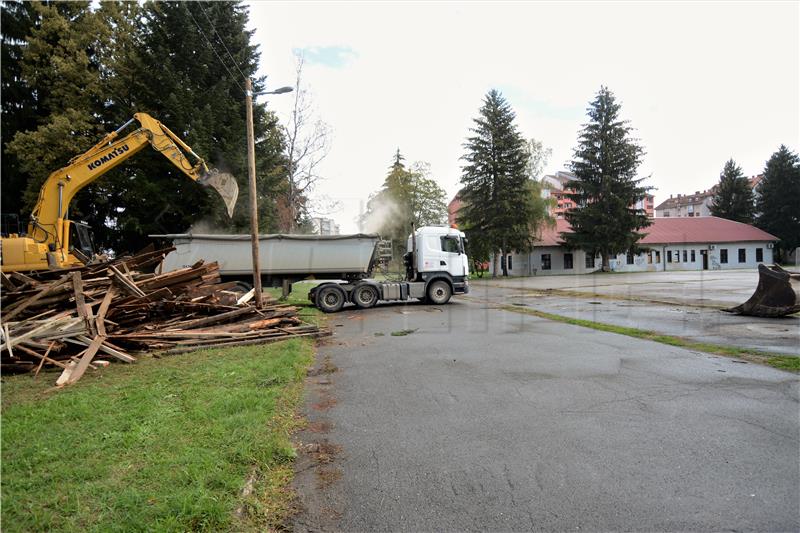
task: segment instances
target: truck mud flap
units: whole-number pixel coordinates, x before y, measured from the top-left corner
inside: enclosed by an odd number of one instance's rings
[[[800,312],[800,273],[787,271],[776,265],[769,267],[759,263],[759,282],[753,295],[745,302],[732,308],[723,309],[723,311],[736,314],[761,317],[781,317]]]

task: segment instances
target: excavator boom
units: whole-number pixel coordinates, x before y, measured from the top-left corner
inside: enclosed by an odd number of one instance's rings
[[[78,225],[67,219],[69,205],[76,193],[109,171],[148,146],[165,157],[186,176],[202,185],[216,190],[225,204],[229,216],[231,216],[238,196],[238,184],[232,175],[208,168],[205,161],[192,150],[183,140],[154,118],[144,113],[136,113],[134,117],[114,132],[108,134],[95,145],[84,153],[72,158],[66,166],[53,172],[42,186],[37,203],[32,213],[26,237],[13,236],[2,239],[2,268],[3,272],[63,268],[82,262],[78,259],[86,253],[73,253],[70,243],[70,230]],[[135,121],[139,121],[140,127],[125,137],[119,138],[120,133]]]

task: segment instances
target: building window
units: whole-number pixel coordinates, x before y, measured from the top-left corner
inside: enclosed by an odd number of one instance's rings
[[[721,249],[720,252],[720,263],[725,264],[729,263],[728,262],[728,250],[726,249]]]
[[[512,260],[512,256],[510,253],[507,257],[507,260],[508,270],[512,270],[513,266]]]
[[[672,261],[672,252],[673,251],[669,250],[667,252],[667,263],[671,263]]]
[[[676,263],[680,263],[680,251],[678,250],[676,250],[674,254],[674,262]]]
[[[683,261],[684,263],[688,262],[688,252],[687,250],[683,250]]]
[[[542,254],[541,257],[541,266],[542,270],[551,270],[551,254]]]
[[[565,270],[569,269],[573,269],[573,254],[571,253],[565,253],[564,256],[564,268]]]
[[[629,266],[630,265],[634,264],[634,257],[633,253],[629,250],[627,253],[626,258],[626,262]]]
[[[696,260],[696,256],[695,251],[693,248],[690,253],[691,262],[694,263]]]
[[[655,252],[656,256],[656,263],[661,263],[661,253],[660,251],[657,251]]]
[[[742,248],[738,249],[738,262],[741,263],[745,263],[746,261],[746,249]]]
[[[756,248],[756,262],[763,262],[763,249],[761,248]]]
[[[670,217],[670,211],[664,211],[663,213],[663,217]]]
[[[648,251],[646,254],[647,262],[648,264],[652,264],[653,262],[653,253],[652,251]]]
[[[587,252],[585,255],[585,266],[587,269],[594,268],[595,266],[595,256],[592,254]]]

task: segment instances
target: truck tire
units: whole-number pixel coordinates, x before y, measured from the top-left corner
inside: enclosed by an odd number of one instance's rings
[[[448,303],[451,297],[452,293],[450,286],[446,281],[439,279],[430,283],[427,290],[427,302],[436,305],[442,305]]]
[[[367,283],[363,283],[356,286],[353,290],[351,299],[356,306],[363,309],[367,309],[373,307],[377,304],[379,297],[378,291],[376,287]]]
[[[341,310],[346,300],[345,291],[336,285],[327,285],[318,291],[316,297],[316,306],[324,312],[329,313],[333,313]]]

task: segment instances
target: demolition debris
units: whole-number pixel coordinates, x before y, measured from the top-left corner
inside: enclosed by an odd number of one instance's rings
[[[173,248],[157,250],[151,248],[136,255],[76,268],[26,275],[20,273],[2,274],[2,320],[0,324],[0,363],[3,373],[34,371],[37,376],[44,366],[63,369],[56,385],[72,384],[79,380],[87,370],[109,365],[110,359],[132,364],[142,353],[175,354],[206,348],[258,344],[298,337],[318,337],[328,335],[328,331],[301,320],[298,307],[271,300],[259,310],[248,302],[253,296],[253,290],[244,295],[232,291],[236,282],[220,283],[218,264],[199,261],[190,267],[164,273],[153,272]]]

